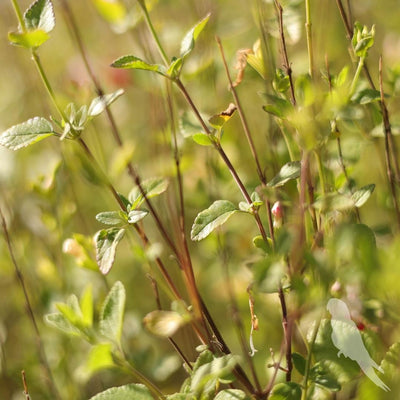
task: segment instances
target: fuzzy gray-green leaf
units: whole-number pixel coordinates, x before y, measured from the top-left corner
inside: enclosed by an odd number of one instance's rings
[[[91,118],[100,114],[110,105],[124,93],[124,89],[118,89],[118,90],[112,93],[97,97],[97,98],[93,99],[89,107],[88,114]]]
[[[0,144],[12,150],[17,150],[37,142],[55,134],[52,126],[50,122],[44,118],[40,117],[35,117],[20,124],[13,126],[2,133],[0,137]]]
[[[360,207],[365,204],[365,203],[369,198],[373,192],[375,188],[375,184],[370,184],[361,188],[353,193],[352,198],[356,207]]]
[[[51,32],[55,26],[55,19],[53,7],[51,0],[37,0],[28,8],[24,15],[24,19],[27,30],[31,30],[40,29],[47,33]]]
[[[100,315],[100,333],[107,338],[120,345],[120,341],[122,330],[126,295],[124,285],[118,280],[111,289],[106,298],[103,304]]]
[[[282,186],[283,185],[290,180],[296,179],[300,176],[301,164],[299,161],[292,161],[294,162],[289,162],[284,165],[276,176],[269,182],[268,182],[267,186],[276,187]]]
[[[219,226],[226,222],[229,217],[238,211],[235,205],[229,201],[225,200],[217,200],[207,209],[199,213],[195,219],[191,232],[191,240],[198,241],[203,239],[206,237],[214,230]]]
[[[108,273],[112,267],[115,259],[116,249],[118,244],[124,236],[125,230],[117,228],[111,228],[106,230],[102,230],[96,233],[95,237],[96,253],[96,260],[98,264],[100,270],[104,275]]]
[[[96,215],[96,220],[97,220],[102,223],[108,225],[117,225],[122,223],[126,223],[127,219],[126,218],[126,214],[122,211],[105,211],[107,212],[102,212]]]
[[[89,400],[128,400],[132,399],[139,400],[154,400],[149,390],[142,384],[130,384],[122,386],[110,388],[90,398]]]

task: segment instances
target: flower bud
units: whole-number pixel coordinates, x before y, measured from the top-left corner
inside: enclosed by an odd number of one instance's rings
[[[281,202],[280,201],[276,201],[278,202],[275,202],[271,210],[271,212],[274,218],[273,219],[273,224],[275,228],[278,228],[282,226],[283,218],[283,206]]]

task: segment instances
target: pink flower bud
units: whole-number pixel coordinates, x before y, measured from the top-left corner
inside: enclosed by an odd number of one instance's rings
[[[271,212],[274,218],[274,220],[273,222],[275,227],[279,227],[282,225],[283,217],[283,207],[281,202],[280,201],[276,201],[278,202],[275,202],[271,210]]]

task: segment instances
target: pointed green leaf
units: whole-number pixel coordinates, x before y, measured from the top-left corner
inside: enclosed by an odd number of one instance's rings
[[[17,150],[37,142],[55,134],[52,126],[50,122],[44,118],[39,117],[35,117],[23,123],[14,126],[3,132],[0,137],[0,144],[12,150]]]
[[[266,94],[261,94],[261,96],[267,100],[268,104],[263,106],[264,111],[265,111],[279,118],[285,118],[290,110],[294,109],[293,108],[292,104],[287,100],[277,96]]]
[[[188,322],[181,314],[175,311],[156,310],[146,315],[143,321],[145,326],[149,331],[155,335],[163,337],[170,337],[176,333],[179,329]]]
[[[122,95],[124,94],[124,90],[122,89],[118,89],[118,90],[112,93],[97,97],[91,103],[89,107],[88,114],[91,118],[100,114],[110,105],[117,99]]]
[[[136,210],[131,210],[128,215],[128,223],[133,224],[134,224],[140,221],[149,214],[147,210],[139,209],[134,209]]]
[[[82,331],[69,322],[69,321],[63,314],[59,313],[50,313],[52,314],[47,314],[45,317],[45,322],[49,325],[57,329],[58,329],[68,335],[73,336],[79,336],[83,337],[83,335]]]
[[[192,137],[193,141],[200,145],[205,146],[210,146],[214,143],[213,142],[212,136],[209,135],[202,132],[200,132],[192,135]]]
[[[122,211],[109,211],[107,212],[102,212],[96,215],[96,220],[97,220],[102,223],[108,225],[116,225],[127,222],[126,214]]]
[[[223,200],[217,200],[207,209],[199,213],[195,219],[191,232],[191,240],[198,241],[203,239],[206,237],[214,230],[219,226],[225,223],[231,215],[238,211],[234,204],[229,201]]]
[[[8,38],[12,44],[24,47],[30,49],[38,47],[48,40],[50,36],[42,29],[37,29],[29,31],[23,33],[19,32],[8,32]]]
[[[294,352],[292,355],[293,363],[296,369],[300,374],[304,376],[306,371],[306,360],[303,356],[298,353]]]
[[[184,112],[182,116],[179,120],[179,127],[182,134],[185,138],[191,137],[196,134],[205,134],[205,133],[202,127],[194,120],[192,115],[187,113],[188,112]]]
[[[122,386],[110,388],[90,398],[89,400],[142,400],[154,400],[154,399],[149,390],[144,385],[140,384],[130,384]]]
[[[183,59],[181,58],[175,58],[168,67],[167,74],[173,78],[175,78],[179,76],[183,63]]]
[[[105,275],[110,271],[114,262],[115,258],[116,249],[118,244],[124,236],[125,230],[117,228],[111,228],[106,230],[102,230],[96,233],[95,237],[96,253],[96,260],[101,272]]]
[[[123,322],[126,295],[124,285],[118,280],[112,287],[103,304],[100,315],[100,333],[107,338],[116,343],[120,344]]]
[[[192,28],[188,31],[181,43],[180,56],[181,58],[185,58],[193,49],[196,41],[199,35],[202,31],[209,20],[210,15],[209,13],[206,17],[199,22]]]
[[[102,343],[94,346],[91,350],[87,359],[86,366],[90,374],[93,374],[98,371],[104,369],[111,368],[115,365],[112,354],[112,347],[111,343]]]
[[[268,182],[267,186],[274,187],[278,187],[283,185],[290,180],[296,179],[300,177],[301,165],[302,164],[298,161],[292,161],[294,162],[289,162],[283,166],[277,175],[269,182]]]
[[[47,33],[51,32],[55,26],[55,19],[53,7],[51,0],[36,0],[27,10],[24,15],[24,19],[26,27],[29,30],[40,29]]]
[[[72,295],[68,297],[67,303],[57,303],[56,306],[57,308],[64,316],[70,323],[79,328],[83,325],[81,324],[82,320],[82,314],[78,300],[76,296]]]
[[[121,57],[113,62],[111,66],[115,68],[132,69],[137,69],[151,71],[155,72],[164,76],[169,78],[169,76],[165,67],[161,65],[157,64],[150,64],[144,61],[139,58],[132,55],[127,55],[122,57]]]
[[[269,400],[301,400],[302,391],[300,385],[296,383],[292,382],[286,382],[284,383],[279,383],[274,386],[270,395]]]
[[[247,394],[241,390],[237,389],[227,389],[218,393],[214,400],[251,400],[250,396],[245,395]]]
[[[151,198],[159,195],[166,191],[168,187],[169,181],[164,178],[151,178],[146,180],[142,181],[140,185],[146,195],[147,198]],[[129,201],[132,203],[131,209],[135,209],[143,203],[144,199],[143,195],[138,186],[135,186],[131,191],[128,196]]]
[[[360,207],[365,204],[365,203],[369,198],[373,192],[375,188],[375,184],[370,184],[361,188],[355,192],[353,193],[352,198],[356,207]]]
[[[358,104],[365,105],[363,104],[368,104],[375,101],[379,101],[381,97],[380,91],[379,91],[375,89],[367,88],[355,93],[351,98],[352,101]]]

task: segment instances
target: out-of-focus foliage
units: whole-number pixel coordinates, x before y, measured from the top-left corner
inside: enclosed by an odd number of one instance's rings
[[[285,373],[279,370],[271,398],[298,399],[309,362],[310,398],[324,400],[340,389],[340,399],[392,399],[399,395],[400,238],[386,174],[383,125],[378,103],[380,92],[370,88],[362,74],[353,92],[349,91],[359,60],[349,57],[349,43],[335,2],[312,2],[314,82],[309,79],[303,0],[282,1],[286,37],[298,107],[290,102],[288,77],[283,66],[274,1],[188,0],[150,1],[148,9],[168,55],[179,57],[164,67],[136,1],[69,1],[93,70],[108,96],[101,100],[79,54],[62,1],[54,1],[55,25],[53,30],[37,26],[32,36],[19,32],[11,1],[0,1],[0,132],[8,132],[0,141],[0,181],[0,207],[6,219],[16,260],[23,274],[54,381],[62,399],[88,399],[109,387],[127,385],[111,391],[150,399],[148,390],[133,382],[123,357],[169,395],[178,391],[211,397],[221,388],[216,399],[248,398],[245,392],[220,386],[235,380],[232,371],[240,360],[228,354],[218,358],[207,350],[196,351],[199,342],[187,326],[191,319],[182,303],[170,304],[169,293],[153,264],[162,257],[180,291],[186,292],[177,263],[150,217],[145,200],[126,168],[131,161],[140,173],[144,186],[172,238],[179,237],[179,209],[169,104],[165,101],[170,90],[164,78],[182,80],[208,124],[213,135],[206,135],[175,87],[173,110],[184,187],[187,236],[195,240],[188,244],[199,290],[233,354],[240,354],[229,291],[234,291],[248,341],[251,329],[256,352],[253,358],[263,389],[273,374],[282,343],[282,321],[277,290],[282,285],[297,322],[293,327],[293,383],[285,383]],[[53,399],[38,351],[37,339],[5,240],[0,243],[0,399],[22,399],[21,370],[25,370],[31,399]],[[356,56],[365,58],[378,89],[378,56],[383,55],[384,87],[396,144],[399,130],[400,38],[396,1],[370,2],[352,1],[352,14],[360,23],[360,44],[353,43]],[[374,386],[351,360],[336,357],[327,320],[323,319],[309,361],[307,344],[330,296],[347,299],[372,357],[382,366],[389,394]],[[321,158],[311,168],[317,195],[312,207],[324,223],[323,238],[313,234],[311,222],[305,224],[310,245],[303,254],[306,270],[289,281],[285,261],[296,244],[300,167],[300,147]],[[232,99],[214,35],[220,36],[231,73],[244,73],[237,88],[267,180],[262,190],[237,112],[222,114]],[[264,199],[280,201],[286,215],[275,218],[275,249],[260,236],[252,217],[258,209],[267,228]],[[63,126],[25,47],[39,47],[38,54],[57,98],[72,123]],[[246,203],[212,145],[221,143],[252,196],[250,204]],[[191,361],[197,360],[190,377],[165,337],[178,331],[176,339]],[[124,145],[117,147],[104,108],[114,102],[111,107]],[[75,140],[81,133],[102,168],[99,173]],[[144,250],[134,226],[143,226],[152,243]],[[122,212],[107,188],[107,178],[117,190],[126,209]],[[163,311],[158,310],[153,283],[158,280]],[[249,307],[250,286],[258,322],[257,331]],[[340,137],[346,173],[341,168],[336,139]],[[322,182],[317,166],[324,169],[326,182]],[[331,94],[327,76],[327,62],[331,76]],[[29,2],[20,0],[21,9],[28,8]],[[54,326],[73,334],[63,336]],[[243,54],[248,63],[239,67]],[[136,58],[119,58],[130,53]]]

